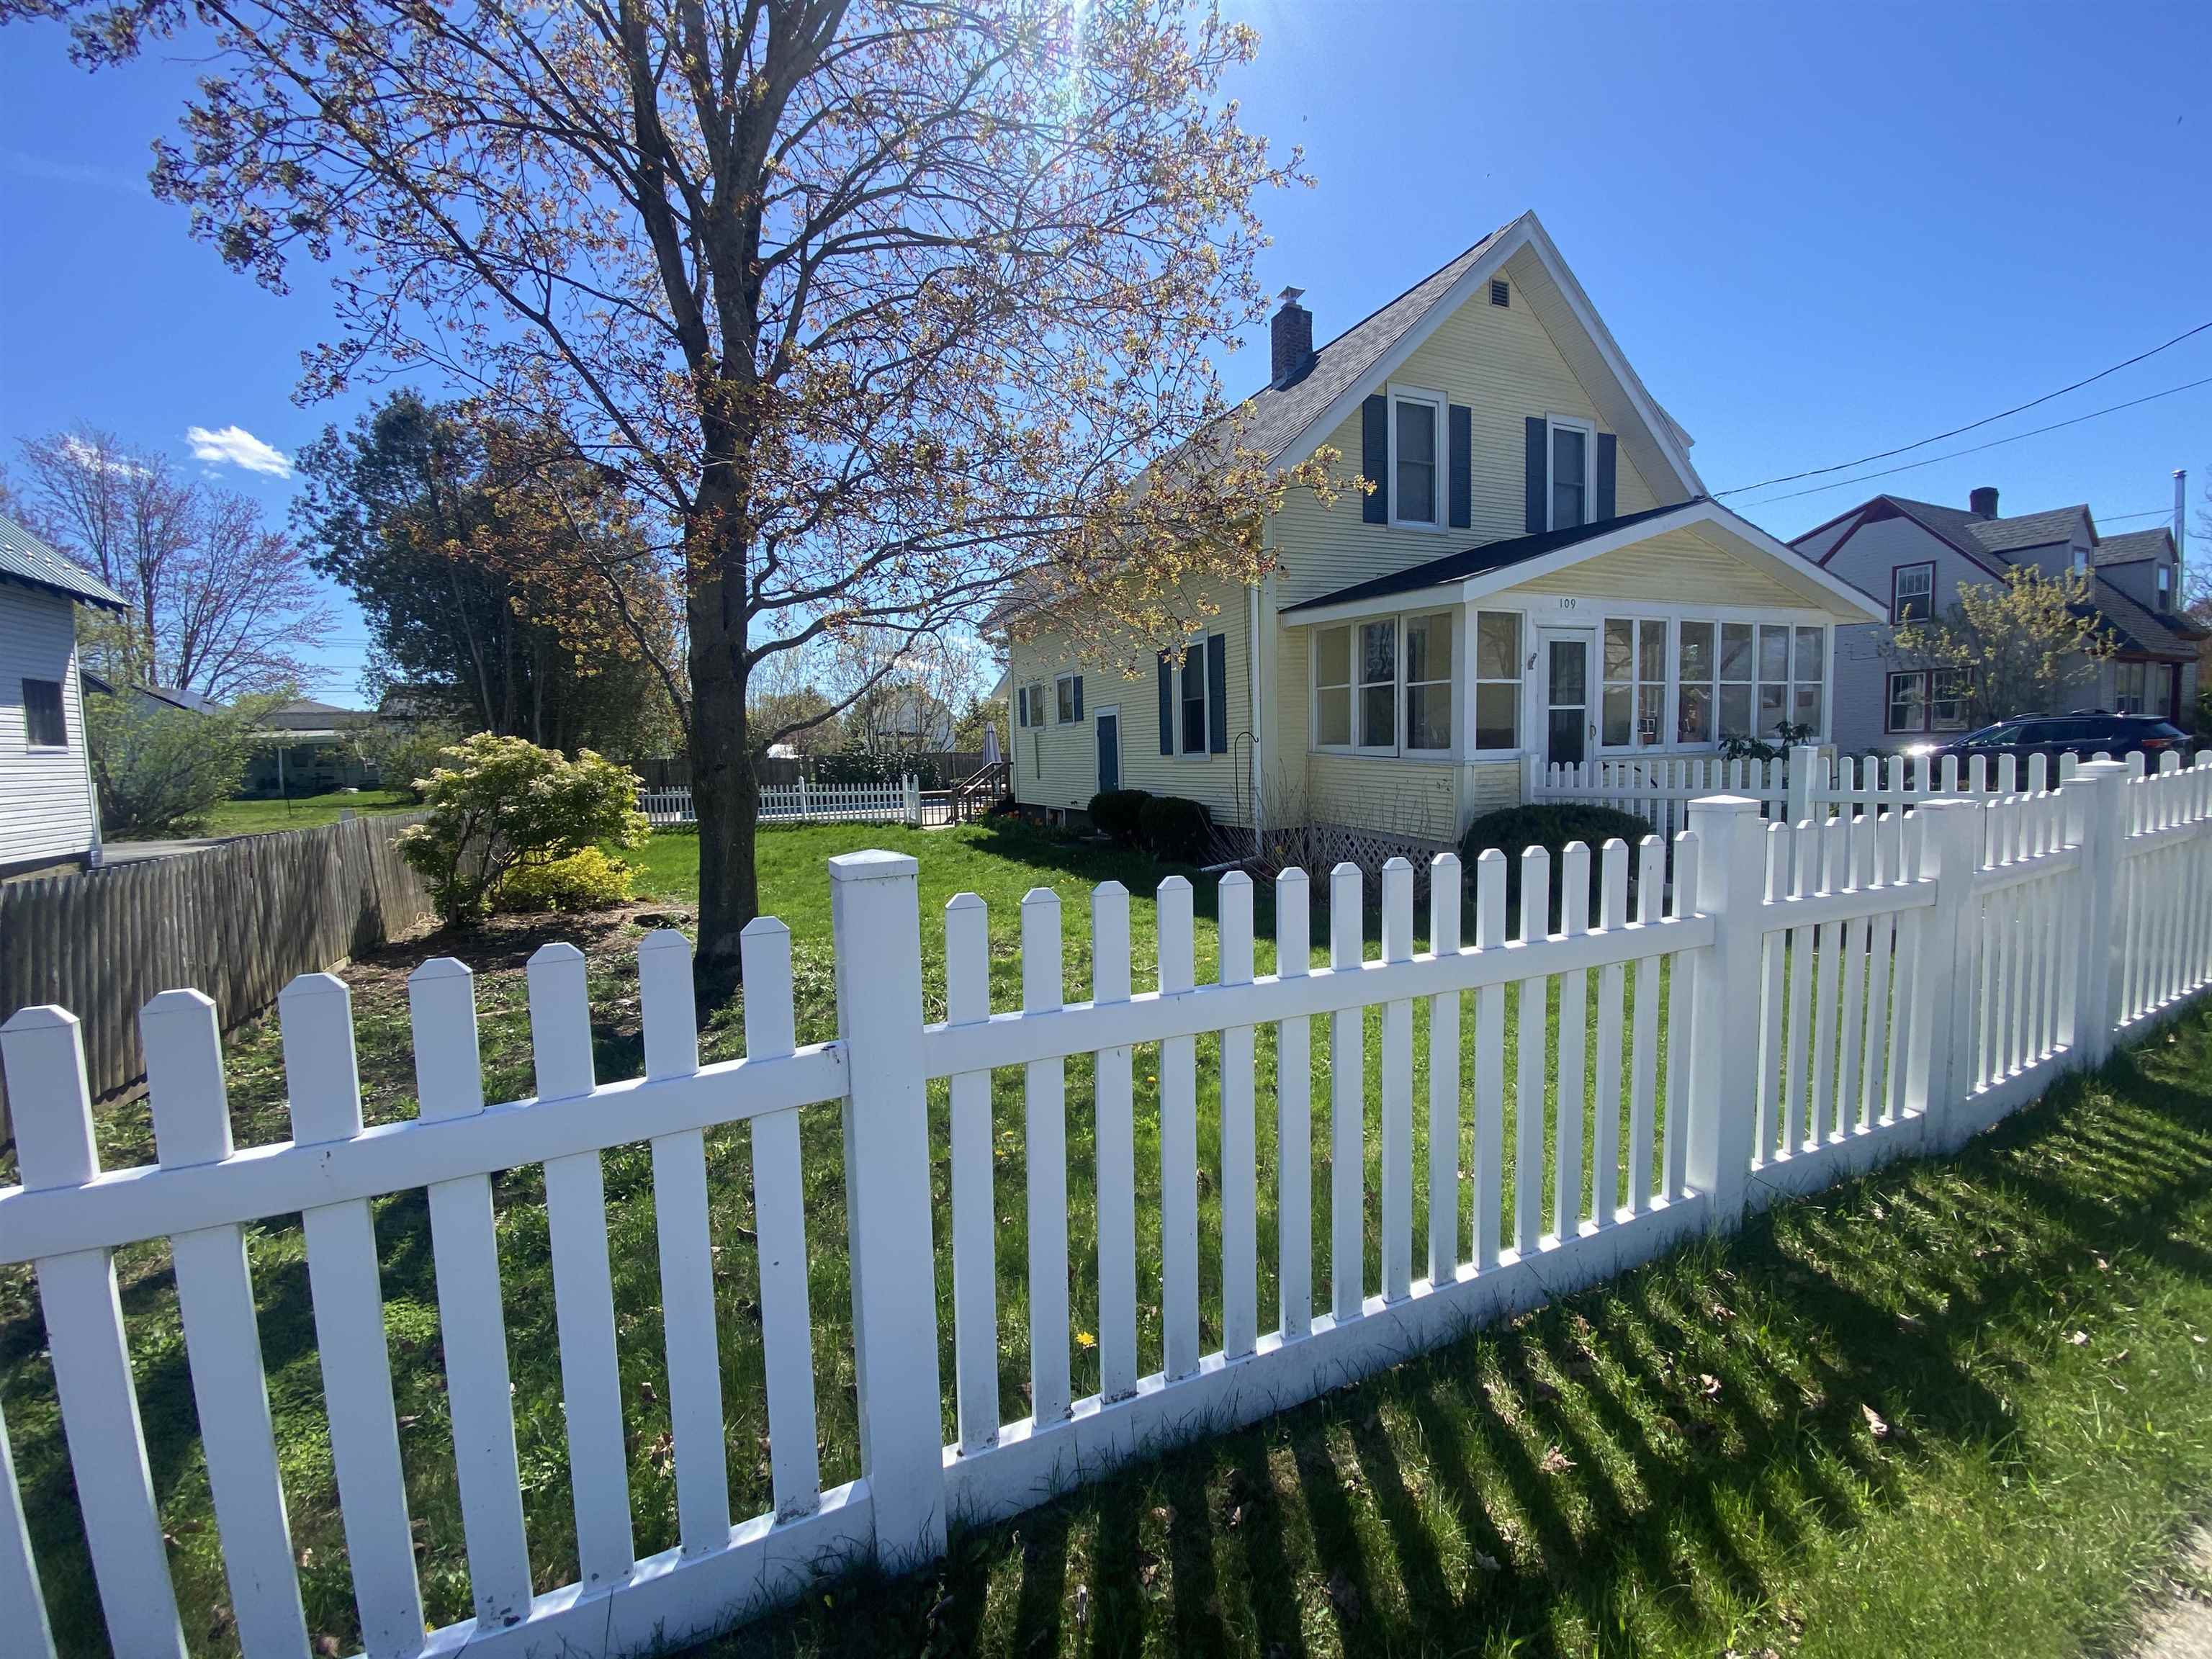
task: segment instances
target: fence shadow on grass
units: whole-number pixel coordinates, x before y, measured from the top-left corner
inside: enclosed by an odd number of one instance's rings
[[[1301,1656],[1319,1645],[1355,1652],[1504,1650],[1559,1656],[1657,1618],[1691,1644],[1786,1595],[1773,1564],[1834,1547],[1901,1493],[1912,1470],[1959,1453],[1994,1454],[2021,1431],[1990,1340],[2049,1318],[2056,1284],[2127,1255],[2212,1285],[2212,1255],[2179,1225],[2212,1182],[2212,1094],[2160,1046],[2120,1055],[2095,1079],[2073,1079],[1952,1160],[1902,1164],[1763,1214],[1727,1247],[1698,1246],[1260,1425],[1130,1468],[1004,1526],[966,1533],[934,1576],[810,1599],[702,1653],[1135,1653],[1149,1639],[1182,1650]],[[2203,1073],[2212,1025],[2199,1016],[2178,1053]]]

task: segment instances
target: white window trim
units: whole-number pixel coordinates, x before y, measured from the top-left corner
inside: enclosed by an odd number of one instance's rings
[[[1406,611],[1373,614],[1307,628],[1308,752],[1317,754],[1403,759],[1419,763],[1455,763],[1474,757],[1468,729],[1468,617],[1473,613],[1461,606],[1425,606]],[[1407,699],[1406,624],[1410,621],[1434,617],[1445,617],[1452,653],[1452,671],[1447,680],[1418,683],[1449,685],[1452,742],[1439,749],[1413,749],[1407,744]],[[1388,746],[1360,743],[1362,691],[1358,629],[1385,622],[1394,629],[1392,694],[1393,740]],[[1320,743],[1318,643],[1321,634],[1340,628],[1349,629],[1350,683],[1348,688],[1352,742],[1341,744]],[[1481,750],[1482,759],[1498,760],[1510,757],[1519,750]],[[1528,623],[1523,614],[1522,624],[1525,641]]]
[[[1589,622],[1572,625],[1590,629],[1591,707],[1600,732],[1587,750],[1593,757],[1655,757],[1713,753],[1723,744],[1721,707],[1723,685],[1749,684],[1753,726],[1757,725],[1759,702],[1758,627],[1778,626],[1788,629],[1790,644],[1788,715],[1794,717],[1797,666],[1796,630],[1804,627],[1822,630],[1821,724],[1812,740],[1817,744],[1830,742],[1833,730],[1835,623],[1815,613],[1698,605],[1656,605],[1631,603],[1605,605]],[[1632,625],[1653,620],[1667,621],[1668,666],[1662,706],[1662,741],[1655,744],[1613,744],[1603,742],[1603,631],[1606,622],[1627,622]],[[1715,623],[1713,675],[1712,738],[1705,743],[1685,743],[1678,739],[1681,682],[1681,623]],[[1731,623],[1753,626],[1753,678],[1748,683],[1721,678],[1722,627]],[[1524,622],[1524,628],[1556,630],[1559,624],[1540,620]],[[1636,635],[1640,674],[1641,630]]]
[[[1078,672],[1072,671],[1055,675],[1052,683],[1051,723],[1055,726],[1084,724],[1084,717],[1079,714],[1072,718],[1064,720],[1060,716],[1060,687],[1064,684],[1072,684],[1081,678]]]
[[[1393,526],[1431,532],[1443,532],[1449,523],[1449,402],[1443,392],[1394,384],[1387,387],[1388,488],[1389,492],[1389,523]],[[1434,410],[1436,439],[1435,484],[1432,499],[1435,517],[1430,520],[1413,520],[1400,517],[1397,496],[1398,462],[1397,405],[1401,401],[1425,404]]]
[[[1395,612],[1386,617],[1360,619],[1352,623],[1352,753],[1371,757],[1395,757],[1402,752],[1404,664],[1403,617]],[[1392,629],[1393,672],[1390,684],[1392,698],[1392,742],[1385,746],[1364,743],[1364,696],[1370,684],[1364,680],[1360,630],[1387,623]]]
[[[1596,428],[1593,422],[1573,416],[1547,414],[1544,447],[1545,463],[1545,517],[1547,530],[1561,528],[1553,522],[1553,459],[1555,452],[1553,433],[1562,428],[1578,431],[1584,435],[1583,467],[1583,526],[1595,522],[1595,489]]]
[[[1532,673],[1529,659],[1534,653],[1534,635],[1528,612],[1519,609],[1470,605],[1466,608],[1465,681],[1468,687],[1462,718],[1466,732],[1455,731],[1455,750],[1471,763],[1516,759],[1528,745],[1527,715],[1527,687]],[[1477,708],[1481,686],[1509,684],[1515,686],[1515,744],[1507,747],[1485,748],[1479,745]],[[1518,619],[1513,678],[1486,678],[1480,674],[1480,623],[1483,615],[1510,616]]]

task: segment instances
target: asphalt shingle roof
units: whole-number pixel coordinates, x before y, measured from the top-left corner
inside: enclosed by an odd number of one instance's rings
[[[2070,539],[2075,526],[2088,510],[2084,503],[2014,517],[1972,520],[1972,534],[1984,548],[1996,554],[2065,542]]]
[[[2094,563],[2100,567],[2132,562],[2170,554],[2172,549],[2171,531],[2162,526],[2152,529],[2101,537],[2094,551]]]
[[[126,602],[98,578],[64,557],[9,518],[0,514],[0,579],[11,579],[56,592],[82,603],[121,611],[127,609]]]
[[[1493,541],[1376,577],[1285,608],[1285,615],[1313,608],[1420,590],[1507,568],[1632,526],[1681,511],[1706,499],[1699,496],[1690,501],[1656,507],[1577,526]]]

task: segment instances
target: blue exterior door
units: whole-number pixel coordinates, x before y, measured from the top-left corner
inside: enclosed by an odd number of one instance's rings
[[[1113,709],[1096,712],[1093,721],[1097,734],[1097,789],[1102,793],[1120,789],[1118,712]]]

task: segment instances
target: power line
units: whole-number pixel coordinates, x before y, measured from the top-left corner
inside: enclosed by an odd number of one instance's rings
[[[2208,377],[2057,422],[1921,460],[1766,498],[1751,506],[1763,507],[1934,465],[2087,422],[2093,419],[2212,384],[2212,377]],[[1797,477],[1815,476],[1807,472]]]
[[[2055,391],[1966,424],[1910,443],[1842,463],[1774,477],[1759,483],[1716,492],[1716,498],[1744,493],[1773,485],[1841,471],[1891,457],[1975,429],[2046,403],[2149,358],[2212,328],[2211,321],[2188,330],[2165,343]]]

